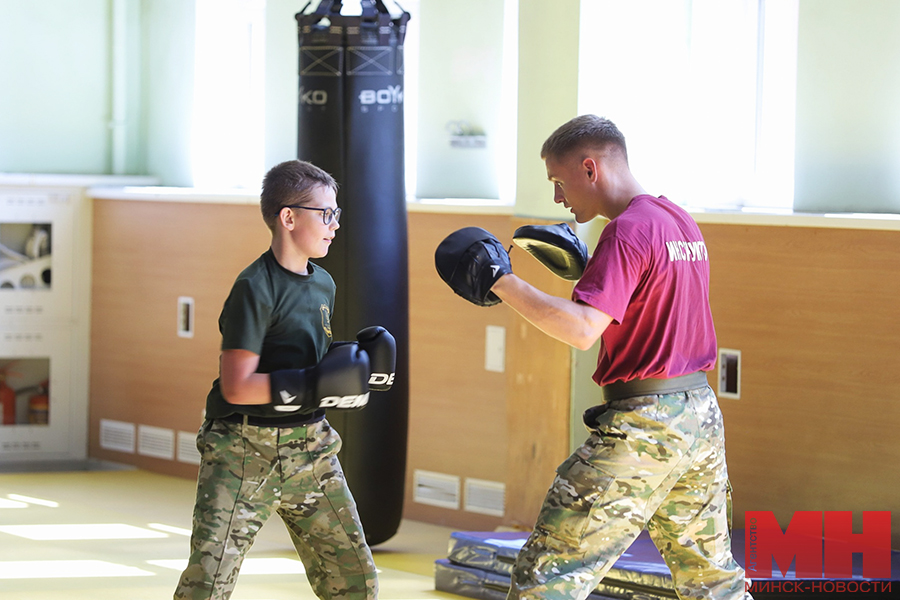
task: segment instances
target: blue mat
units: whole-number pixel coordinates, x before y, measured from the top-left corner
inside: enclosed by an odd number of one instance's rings
[[[435,589],[483,600],[505,600],[508,589],[513,565],[518,553],[528,536],[526,532],[455,532],[451,536],[448,558],[435,561]],[[616,563],[594,592],[589,596],[590,600],[659,600],[676,598],[670,573],[654,544],[645,530]]]
[[[455,532],[451,536],[448,558],[435,561],[435,588],[439,590],[482,600],[505,600],[515,558],[528,536],[528,532]],[[660,600],[676,598],[670,572],[648,534],[645,530],[614,565],[590,596],[590,600]],[[862,555],[853,554],[854,567],[852,579],[837,581],[825,579],[796,579],[793,568],[783,575],[776,566],[771,578],[755,580],[751,591],[757,600],[774,599],[806,600],[816,598],[836,597],[839,592],[844,599],[856,589],[867,597],[890,597],[890,587],[885,595],[885,581],[873,582],[862,578]],[[744,530],[735,530],[732,534],[732,546],[734,557],[739,564],[744,565]],[[900,578],[900,551],[891,553],[893,575]]]

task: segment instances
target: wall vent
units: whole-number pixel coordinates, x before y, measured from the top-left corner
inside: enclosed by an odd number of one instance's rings
[[[504,516],[505,492],[505,484],[498,482],[467,478],[465,482],[465,494],[464,511],[496,516]]]
[[[128,453],[135,453],[135,448],[136,431],[135,424],[105,419],[101,419],[100,424],[100,447],[104,449]]]
[[[175,451],[175,438],[173,430],[143,425],[138,426],[138,453],[142,455],[171,460],[174,459]]]
[[[192,464],[199,465],[201,461],[201,456],[196,446],[197,435],[194,433],[179,431],[177,441],[177,461]]]
[[[458,510],[460,506],[460,477],[420,470],[414,470],[414,502]]]

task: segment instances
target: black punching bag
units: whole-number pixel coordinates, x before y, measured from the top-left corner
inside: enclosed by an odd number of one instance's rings
[[[407,221],[405,199],[403,101],[403,41],[409,14],[392,17],[381,0],[362,1],[361,16],[340,16],[341,1],[323,0],[310,12],[311,1],[297,16],[299,39],[299,95],[298,158],[311,162],[332,174],[339,183],[338,202],[343,211],[338,232],[327,257],[318,261],[334,278],[337,289],[332,325],[334,340],[354,340],[359,329],[372,325],[385,326],[397,340],[396,381],[388,392],[372,392],[368,405],[360,411],[329,411],[328,420],[340,433],[344,444],[339,458],[356,501],[369,545],[377,545],[395,535],[401,521],[405,478],[409,389],[409,373]]]

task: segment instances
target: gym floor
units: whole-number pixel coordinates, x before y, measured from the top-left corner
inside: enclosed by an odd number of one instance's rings
[[[187,557],[195,485],[193,481],[135,470],[80,471],[24,473],[0,473],[0,600],[96,600],[100,599],[135,600],[171,598]],[[460,599],[456,596],[434,591],[434,560],[445,557],[452,529],[413,521],[403,521],[396,536],[372,550],[379,570],[380,598],[388,600]],[[245,561],[232,598],[236,600],[316,600],[283,526],[276,516],[265,525]]]

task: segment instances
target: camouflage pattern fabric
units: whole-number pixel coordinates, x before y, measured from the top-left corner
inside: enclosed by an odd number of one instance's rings
[[[175,600],[226,600],[231,596],[241,564],[257,533],[273,512],[277,512],[286,525],[314,592],[321,599],[375,600],[378,589],[376,569],[359,520],[356,507],[337,458],[341,443],[338,433],[324,420],[303,427],[289,428],[260,427],[209,420],[201,428],[197,441],[202,460],[199,474],[189,565],[183,573],[174,596]]]
[[[682,599],[752,599],[745,591],[744,571],[732,558],[728,515],[728,485],[722,416],[714,393],[708,387],[680,393],[637,397],[612,402],[585,419],[591,435],[560,467],[544,502],[534,530],[518,556],[514,570],[508,599],[584,600],[646,526],[671,571],[676,592]]]

